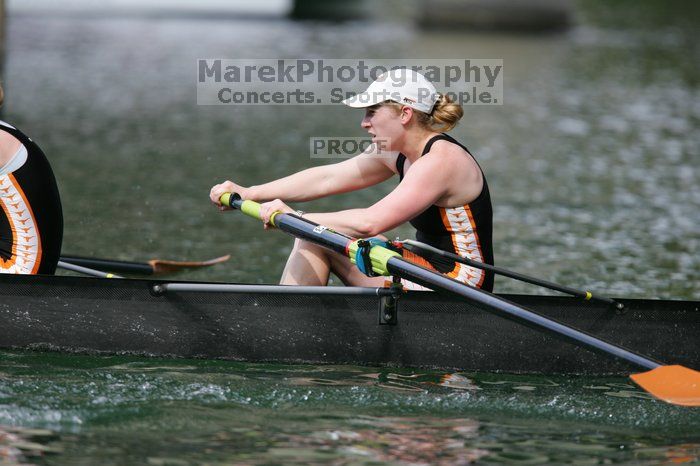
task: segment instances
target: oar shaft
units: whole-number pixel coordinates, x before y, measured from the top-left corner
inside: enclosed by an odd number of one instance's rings
[[[187,269],[205,267],[210,266],[227,261],[230,257],[229,255],[223,256],[203,261],[178,261],[158,259],[153,259],[146,262],[138,262],[75,256],[62,256],[61,260],[65,262],[85,267],[106,271],[142,275],[156,275],[176,272]]]
[[[528,326],[532,328],[546,332],[571,343],[614,356],[646,369],[653,369],[661,365],[657,362],[592,336],[588,334],[526,309],[494,295],[473,287],[466,286],[462,283],[429,270],[400,258],[390,258],[386,265],[391,273],[419,284],[433,288],[437,288],[483,305],[483,309],[496,315]]]
[[[421,242],[410,240],[406,240],[403,242],[411,247],[425,250],[450,260],[484,270],[490,271],[496,274],[534,285],[539,286],[567,294],[587,300],[592,300],[604,303],[619,309],[622,308],[622,304],[610,298],[594,295],[590,292],[577,289],[529,276],[513,271],[477,261],[441,250],[430,245]]]
[[[74,264],[69,263],[62,261],[58,261],[57,266],[60,268],[71,271],[84,274],[90,276],[101,278],[122,278],[121,276],[110,273],[107,273],[97,270]]]
[[[298,238],[308,240],[315,243],[342,254],[347,255],[347,250],[350,244],[354,239],[305,219],[290,215],[278,214],[274,216],[274,226],[279,229]],[[232,195],[230,202],[226,204],[233,208],[241,210],[245,214],[254,218],[259,219],[259,204],[249,201],[243,201],[236,195]]]
[[[64,262],[84,267],[102,270],[107,270],[121,273],[146,275],[150,275],[154,273],[153,267],[147,263],[132,262],[107,259],[81,257],[79,256],[62,256],[61,259]]]

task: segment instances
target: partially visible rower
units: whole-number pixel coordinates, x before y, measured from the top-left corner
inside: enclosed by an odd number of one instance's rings
[[[23,274],[54,274],[60,255],[63,233],[63,221],[61,204],[58,190],[53,172],[45,155],[37,145],[19,130],[6,122],[0,120],[0,273]],[[4,95],[0,86],[0,106]]]
[[[262,185],[245,187],[229,180],[216,185],[210,191],[210,201],[220,206],[219,197],[226,192],[236,192],[244,199],[262,202],[261,213],[265,224],[274,211],[295,213],[286,202],[301,202],[358,190],[381,183],[395,175],[400,179],[398,186],[385,197],[369,207],[328,213],[296,213],[313,221],[354,237],[367,238],[382,234],[408,221],[417,229],[416,238],[437,248],[493,265],[492,238],[492,207],[488,186],[482,170],[467,148],[445,133],[454,127],[463,114],[462,107],[437,91],[423,75],[409,69],[392,70],[381,76],[364,92],[344,101],[347,106],[366,109],[361,125],[372,137],[373,145],[365,152],[340,163],[314,167]],[[347,285],[358,286],[382,286],[384,277],[367,277],[345,257],[303,240],[296,240],[281,279],[283,285],[326,285],[331,271]],[[464,283],[490,291],[493,287],[493,274],[462,264],[435,263],[422,263]],[[418,285],[404,281],[404,286],[409,289],[425,289]],[[404,250],[408,259],[422,261]]]

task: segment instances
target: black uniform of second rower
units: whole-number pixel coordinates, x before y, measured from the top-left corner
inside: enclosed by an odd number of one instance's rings
[[[55,177],[46,157],[39,147],[29,138],[16,128],[0,120],[0,130],[10,134],[21,143],[20,148],[4,165],[0,166],[0,273],[29,274],[54,274],[60,255],[63,232],[63,223],[61,203]]]

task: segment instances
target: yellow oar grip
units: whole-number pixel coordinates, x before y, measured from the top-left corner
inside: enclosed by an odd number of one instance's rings
[[[585,294],[584,300],[590,300],[593,296],[591,292],[587,291],[586,292],[586,296]]]
[[[240,209],[243,213],[251,217],[261,220],[260,208],[261,206],[260,204],[254,201],[248,200],[244,200],[241,204]],[[226,206],[230,206],[230,204],[232,193],[223,193],[219,199],[221,204]],[[283,212],[277,211],[272,213],[269,223],[273,226],[276,226],[274,220],[275,216]]]
[[[246,200],[242,202],[240,209],[243,213],[247,215],[257,219],[261,219],[260,210],[261,205],[254,201]]]
[[[231,196],[232,194],[227,192],[227,193],[222,194],[219,199],[219,202],[223,205],[228,207],[229,205],[230,207],[230,202]]]
[[[269,224],[276,227],[275,221],[275,217],[283,212],[279,211],[274,211],[271,215],[270,217]]]

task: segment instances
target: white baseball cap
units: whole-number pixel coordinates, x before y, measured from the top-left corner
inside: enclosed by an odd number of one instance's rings
[[[398,68],[387,71],[381,75],[363,92],[344,100],[343,103],[351,107],[360,108],[372,106],[388,100],[394,101],[404,105],[429,114],[440,97],[432,83],[425,78],[422,74],[407,68]]]

